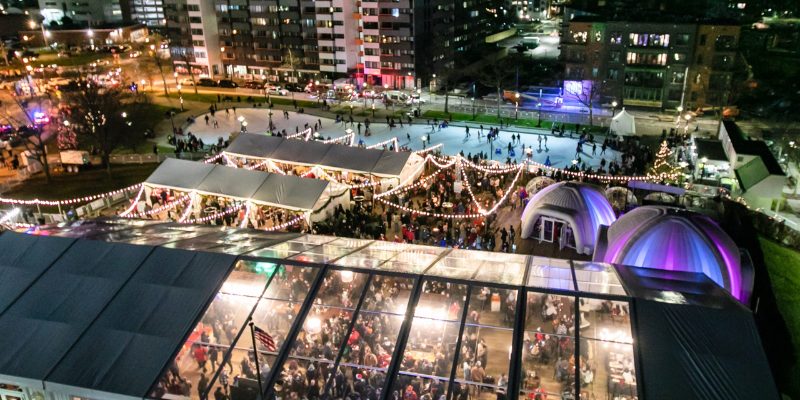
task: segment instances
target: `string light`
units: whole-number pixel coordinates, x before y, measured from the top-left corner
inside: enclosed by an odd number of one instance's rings
[[[122,217],[126,216],[134,210],[138,204],[144,191],[144,185],[141,185],[140,189],[137,195],[129,208],[124,211],[121,215]]]
[[[350,141],[349,146],[352,146],[354,141],[355,136],[354,132],[346,135],[339,137],[322,141],[322,143],[327,144],[337,143],[341,141],[348,140]]]
[[[126,218],[136,218],[154,215],[164,211],[167,211],[175,207],[179,204],[184,202],[189,196],[189,194],[186,194],[170,202],[160,206],[144,212],[140,213],[134,213],[124,216]]]
[[[243,204],[238,204],[240,205],[232,206],[227,208],[223,211],[204,217],[193,219],[189,219],[183,222],[188,224],[199,223],[204,223],[211,220],[226,216],[234,212],[236,212],[244,206]]]
[[[411,153],[415,154],[423,154],[437,149],[443,147],[443,143],[439,143],[435,145],[422,150],[418,150]]]
[[[287,227],[292,226],[301,221],[305,218],[305,215],[298,215],[297,217],[282,224],[262,229],[260,230],[271,232],[269,231],[274,231],[286,228]]]
[[[312,132],[312,128],[308,128],[304,130],[297,133],[285,136],[283,137],[287,139],[292,139],[297,138],[302,136],[304,137],[308,137]]]
[[[243,217],[240,226],[240,228],[244,228],[248,225],[247,224],[251,211],[251,202],[247,201],[246,204],[244,218]]]
[[[189,196],[189,203],[183,213],[178,220],[178,222],[182,222],[186,220],[187,218],[191,213],[193,206],[195,196]]]
[[[397,137],[392,137],[392,138],[366,147],[366,149],[373,149],[381,147],[387,144],[392,143],[395,152],[399,152],[399,148],[398,141]]]
[[[42,200],[38,199],[28,200],[24,200],[5,198],[0,198],[0,203],[8,204],[27,205],[60,206],[70,205],[89,202],[102,198],[110,197],[131,190],[139,188],[143,183],[139,183],[124,188],[104,193],[80,197],[64,200]]]

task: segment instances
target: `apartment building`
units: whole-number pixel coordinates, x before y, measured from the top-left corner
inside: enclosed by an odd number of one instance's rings
[[[123,0],[122,5],[124,10],[127,7],[130,11],[130,16],[131,20],[149,27],[150,28],[159,28],[165,26],[166,22],[164,10],[164,0]]]
[[[565,67],[565,79],[570,80],[590,80],[600,87],[605,101],[609,102],[615,100],[622,105],[666,109],[675,109],[682,105],[686,109],[724,106],[730,99],[730,86],[732,82],[739,36],[739,27],[735,25],[694,23],[669,23],[606,21],[598,21],[591,17],[577,17],[565,23],[562,33],[562,50],[561,57]]]
[[[497,24],[501,1],[491,0],[470,0],[458,2],[447,0],[418,1],[404,0],[163,0],[173,57],[179,65],[183,54],[193,55],[197,60],[188,62],[202,66],[210,75],[246,78],[262,78],[276,82],[304,82],[321,79],[353,78],[356,83],[408,89],[426,85],[436,73],[442,74],[456,65],[455,59],[467,59],[480,52],[486,37],[502,29],[502,24]]]
[[[50,24],[54,22],[61,22],[62,18],[66,17],[70,18],[73,22],[79,25],[92,26],[96,26],[123,22],[123,10],[119,0],[39,0],[39,8],[45,24]]]

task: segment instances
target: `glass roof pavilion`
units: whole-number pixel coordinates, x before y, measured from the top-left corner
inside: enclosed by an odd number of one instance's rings
[[[9,251],[9,258],[0,264],[0,273],[28,268],[31,278],[12,280],[23,291],[10,303],[0,298],[0,329],[8,329],[23,320],[34,333],[40,322],[53,317],[46,304],[75,305],[75,309],[89,309],[89,315],[66,314],[59,317],[76,327],[62,344],[25,346],[30,340],[12,334],[0,339],[0,348],[20,348],[27,359],[43,359],[40,369],[21,368],[10,356],[0,356],[0,390],[15,390],[29,398],[49,394],[81,399],[190,398],[270,399],[441,399],[481,398],[616,399],[663,398],[665,387],[676,398],[707,389],[675,381],[664,362],[679,340],[662,336],[660,346],[652,345],[651,338],[666,331],[660,312],[692,311],[680,320],[693,321],[691,315],[731,310],[741,332],[753,325],[751,314],[702,274],[679,273],[623,267],[616,265],[345,238],[111,219],[50,226],[25,235],[8,232],[0,236],[0,250]],[[737,350],[751,367],[742,372],[716,362],[695,374],[726,373],[740,390],[770,396],[775,389],[756,335],[747,340],[737,337]],[[89,288],[99,277],[116,283],[99,285],[109,290],[88,300],[78,291],[56,291],[57,286]],[[53,255],[30,267],[25,255],[48,249]],[[111,254],[133,254],[122,272]],[[722,350],[695,349],[705,357]],[[96,265],[90,272],[81,263]],[[88,301],[102,306],[87,308]],[[55,351],[60,357],[45,357]]]

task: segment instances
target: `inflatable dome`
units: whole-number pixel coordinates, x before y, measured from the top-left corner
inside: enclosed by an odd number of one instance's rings
[[[635,209],[622,216],[608,228],[605,238],[601,238],[602,243],[595,254],[595,260],[626,265],[673,271],[701,272],[740,300],[747,296],[743,287],[741,262],[739,249],[733,241],[719,226],[714,220],[702,215],[673,207],[661,206],[643,206]]]
[[[613,209],[602,191],[596,187],[591,185],[573,182],[559,182],[543,188],[531,198],[522,214],[521,238],[531,238],[534,234],[534,229],[540,218],[547,218],[557,221],[570,228],[575,242],[575,247],[578,253],[591,254],[594,249],[594,244],[600,225],[610,225],[616,218]]]

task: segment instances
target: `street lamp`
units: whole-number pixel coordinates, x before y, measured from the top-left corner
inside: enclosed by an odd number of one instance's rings
[[[615,115],[616,109],[618,105],[618,102],[615,100],[611,102],[612,108],[612,119]]]
[[[475,117],[475,97],[471,98],[472,108],[472,118],[474,121]]]
[[[417,89],[418,99],[417,98],[417,103],[418,107],[417,108],[418,114],[422,115],[421,114],[421,104],[422,100],[421,95],[421,89]]]
[[[515,93],[515,120],[518,119],[518,110],[520,95],[519,93]]]
[[[375,106],[374,101],[371,106],[373,120],[375,117]]]
[[[184,101],[182,97],[182,91],[181,93],[182,85],[180,84],[178,84],[176,88],[177,88],[179,96],[179,99],[182,113],[184,110]]]
[[[127,118],[127,114],[126,112],[122,112],[121,114],[122,118]]]
[[[542,103],[540,102],[537,103],[538,118],[537,127],[541,127],[541,122],[542,124],[541,117],[541,111]]]

